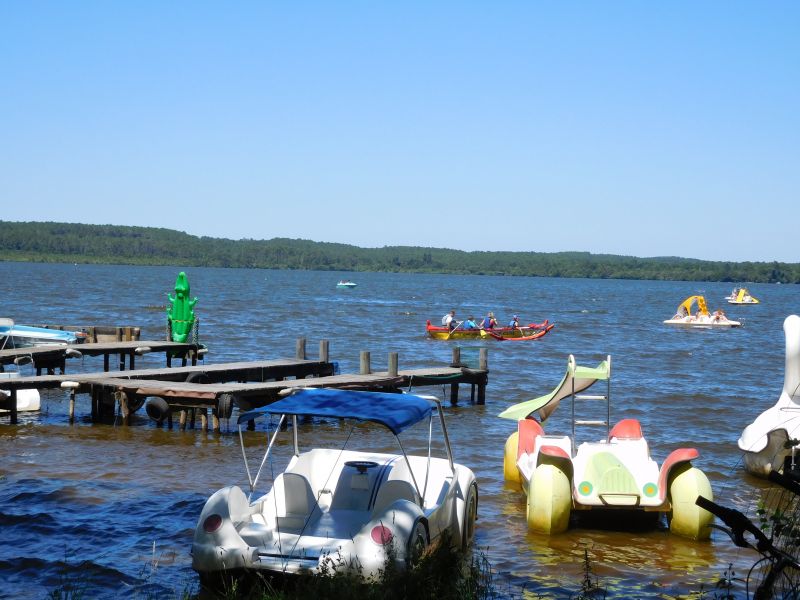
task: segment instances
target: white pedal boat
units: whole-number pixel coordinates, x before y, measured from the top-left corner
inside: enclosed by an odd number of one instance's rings
[[[747,288],[734,288],[729,296],[725,297],[725,300],[730,304],[740,305],[759,304],[761,301],[751,295]]]
[[[442,409],[438,400],[407,394],[360,392],[329,389],[304,389],[272,404],[243,414],[239,419],[239,432],[244,452],[243,423],[256,418],[273,415],[280,417],[255,478],[247,467],[250,490],[248,494],[237,486],[225,487],[212,495],[203,509],[196,528],[192,550],[192,567],[206,580],[229,571],[276,573],[318,572],[323,565],[357,571],[366,577],[377,574],[393,556],[400,568],[412,564],[427,546],[449,531],[452,542],[466,548],[472,541],[477,513],[478,487],[472,470],[453,462]],[[402,453],[395,453],[317,448],[300,452],[298,437],[297,416],[341,418],[378,424],[394,435]],[[284,472],[276,475],[271,488],[265,495],[254,492],[264,466],[268,463],[277,435],[289,420],[293,424],[284,435],[293,435],[293,456]],[[428,456],[408,456],[403,449],[397,434],[423,420],[429,432]],[[440,421],[439,453],[445,457],[431,456],[434,419]]]
[[[741,322],[729,319],[725,315],[723,311],[719,309],[712,314],[708,310],[704,296],[695,295],[688,298],[679,305],[675,315],[670,319],[662,321],[665,324],[696,328],[732,328],[741,326]],[[695,302],[697,303],[697,312],[692,315],[692,307]]]
[[[790,315],[784,321],[783,328],[785,336],[785,373],[783,387],[776,404],[759,415],[756,420],[744,429],[738,441],[738,446],[744,453],[744,465],[747,472],[766,478],[773,469],[782,473],[785,460],[791,457],[800,437],[800,316]],[[796,460],[800,463],[800,452]]]
[[[504,476],[507,481],[518,482],[527,496],[526,514],[529,530],[545,534],[557,534],[569,529],[571,512],[583,510],[606,511],[615,509],[666,513],[672,533],[694,539],[709,539],[712,514],[694,504],[698,495],[713,498],[710,484],[705,474],[690,463],[700,455],[694,447],[673,450],[660,467],[650,456],[648,445],[637,420],[625,418],[609,429],[610,405],[610,356],[594,368],[578,367],[570,354],[566,373],[554,392],[510,407],[498,416],[517,421],[517,429],[506,441],[504,452]],[[571,397],[574,417],[576,401],[606,401],[604,420],[573,420],[572,435],[547,435],[535,416],[545,421],[565,397]],[[575,447],[575,426],[598,426],[605,426],[607,435],[598,441],[584,442]],[[581,394],[598,380],[606,380],[608,388],[605,396]]]

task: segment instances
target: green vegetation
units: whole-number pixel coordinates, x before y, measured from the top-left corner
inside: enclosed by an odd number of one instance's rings
[[[44,222],[0,222],[0,261],[58,262],[146,265],[165,265],[314,270],[435,273],[554,277],[614,278],[619,279],[786,283],[800,283],[800,263],[758,262],[723,262],[671,257],[643,258],[582,252],[543,253],[539,252],[469,252],[447,249],[399,246],[378,248],[362,248],[350,245],[281,238],[266,240],[234,240],[195,236],[169,229],[104,225],[92,225]]]

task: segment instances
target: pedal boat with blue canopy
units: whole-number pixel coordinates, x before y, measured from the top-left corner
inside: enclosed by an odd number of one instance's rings
[[[611,428],[610,392],[611,360],[610,356],[593,368],[578,366],[570,354],[566,372],[558,386],[549,394],[511,406],[501,413],[500,417],[516,421],[517,429],[507,439],[504,451],[504,480],[520,485],[527,496],[526,515],[529,529],[546,535],[567,531],[573,511],[616,511],[658,512],[666,515],[673,533],[693,539],[709,539],[712,514],[697,506],[694,501],[700,495],[710,499],[712,492],[707,476],[690,463],[700,455],[695,448],[683,448],[672,451],[660,467],[652,458],[639,421],[635,419],[622,419]],[[542,425],[565,398],[572,398],[572,436],[546,434]],[[598,441],[585,441],[576,447],[576,429],[591,426],[603,427],[607,434]],[[605,394],[590,395],[583,393],[598,381],[606,381]],[[581,405],[580,416],[593,418],[576,419],[577,405]]]
[[[238,420],[240,441],[249,485],[247,493],[235,484],[219,490],[208,499],[198,519],[192,547],[192,566],[202,578],[211,581],[227,572],[261,572],[265,574],[319,572],[321,568],[352,571],[367,577],[377,574],[393,559],[401,569],[414,564],[426,547],[444,538],[465,549],[472,543],[478,503],[478,487],[473,471],[453,461],[443,410],[438,399],[407,394],[305,388],[271,404],[242,414]],[[341,449],[315,448],[301,451],[299,438],[329,419],[345,419],[347,436]],[[259,434],[242,430],[250,420],[268,418],[265,453],[254,476],[248,463],[245,438]],[[393,435],[400,453],[345,449],[349,441],[372,439],[375,428]],[[408,455],[399,434],[420,423],[428,438],[426,455]],[[276,468],[273,452],[279,446],[292,451],[285,469]],[[271,481],[265,494],[257,491],[263,473]],[[291,442],[275,444],[278,437],[291,437]],[[440,423],[436,437],[434,420]]]

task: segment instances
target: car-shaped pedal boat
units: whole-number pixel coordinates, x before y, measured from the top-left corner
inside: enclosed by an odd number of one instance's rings
[[[192,566],[203,578],[210,579],[227,571],[256,571],[276,573],[319,572],[320,567],[343,569],[369,577],[380,572],[393,559],[400,569],[413,564],[428,545],[446,539],[465,550],[472,541],[477,514],[478,486],[472,470],[453,462],[442,406],[436,398],[408,394],[318,389],[302,389],[269,405],[242,414],[238,420],[242,450],[245,455],[245,436],[241,425],[260,417],[274,417],[278,422],[270,436],[258,471],[252,476],[245,456],[249,493],[236,486],[224,487],[206,501],[197,525],[192,548]],[[348,428],[347,440],[365,437],[354,430],[373,423],[393,434],[400,451],[396,454],[356,450],[316,448],[300,452],[298,418],[308,417],[347,419]],[[273,478],[271,489],[263,495],[255,492],[262,470],[273,463],[271,453],[281,433],[292,436],[292,455],[286,468]],[[428,447],[424,455],[407,455],[398,434],[423,420]],[[320,421],[312,419],[312,424],[303,422],[304,431]]]
[[[574,357],[570,354],[566,372],[559,385],[550,394],[509,407],[498,416],[517,421],[517,430],[507,438],[504,453],[504,476],[507,481],[519,482],[527,497],[527,521],[529,529],[539,533],[554,534],[568,530],[572,512],[583,510],[623,510],[656,511],[666,514],[673,533],[694,539],[707,539],[710,535],[711,514],[694,503],[699,494],[712,499],[711,486],[705,474],[690,463],[700,455],[695,448],[684,448],[673,451],[660,467],[651,457],[639,422],[634,419],[623,419],[610,429],[610,386],[611,356],[593,368],[577,366]],[[572,398],[572,436],[546,434],[537,418],[544,422],[567,396]],[[598,441],[582,443],[575,448],[575,430],[581,426],[604,426],[607,437]],[[585,420],[575,419],[576,403],[585,402],[606,402],[601,408],[603,419]],[[582,393],[599,380],[607,381],[606,394],[590,395]]]

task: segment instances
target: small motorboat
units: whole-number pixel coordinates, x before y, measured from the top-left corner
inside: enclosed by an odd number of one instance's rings
[[[435,326],[427,319],[426,326],[426,332],[429,337],[439,340],[445,340],[492,339],[502,341],[529,341],[541,338],[554,328],[555,324],[546,320],[541,323],[531,323],[517,327],[501,327],[489,329],[478,328],[474,329],[463,329],[463,322],[458,322],[455,328],[451,330],[445,326]]]
[[[371,578],[394,560],[398,568],[412,566],[428,546],[443,540],[447,531],[450,543],[466,548],[471,543],[477,516],[478,488],[473,471],[453,461],[441,403],[433,397],[388,393],[306,388],[271,404],[242,414],[238,419],[241,448],[245,452],[243,425],[258,418],[268,417],[271,431],[258,469],[253,477],[245,454],[245,465],[250,488],[246,494],[239,486],[228,486],[214,493],[205,504],[198,521],[192,548],[192,567],[209,583],[228,570],[273,573],[315,572],[339,568]],[[346,441],[368,439],[362,428],[387,430],[394,436],[400,452],[318,448],[300,451],[298,420],[311,417],[346,419]],[[426,455],[407,455],[398,435],[421,421],[428,437]],[[270,473],[273,463],[272,449],[282,447],[293,452],[284,471],[274,473],[271,489],[264,494],[255,491],[263,470]],[[291,436],[291,443],[275,444],[278,435]],[[352,435],[360,421],[361,434]],[[303,429],[314,424],[306,420]]]
[[[351,289],[356,287],[357,285],[356,283],[349,280],[341,280],[337,283],[336,287],[339,289]]]
[[[704,296],[696,295],[688,298],[681,303],[678,307],[675,315],[670,319],[663,321],[664,324],[675,325],[686,327],[701,328],[707,329],[712,328],[726,328],[741,327],[741,322],[729,319],[720,308],[713,313],[709,313]],[[697,303],[697,310],[695,314],[692,314],[692,308],[695,302]]]
[[[0,318],[0,349],[72,344],[80,343],[84,341],[86,334],[82,332],[65,331],[43,327],[37,327],[18,325],[10,318]]]
[[[744,429],[738,441],[738,446],[744,453],[744,466],[747,471],[758,476],[767,477],[772,470],[783,472],[786,461],[800,463],[800,456],[795,455],[800,439],[800,316],[790,315],[784,321],[783,328],[785,336],[785,371],[783,387],[776,404],[759,415],[756,420]]]
[[[694,503],[699,494],[712,500],[710,483],[705,474],[690,463],[700,455],[695,448],[682,448],[673,451],[660,466],[652,459],[638,419],[623,419],[610,428],[610,387],[611,364],[610,356],[593,368],[577,366],[574,357],[570,354],[566,373],[557,387],[547,395],[512,406],[501,413],[500,417],[516,421],[517,429],[507,439],[504,450],[504,479],[519,483],[527,497],[527,521],[529,529],[539,533],[554,534],[568,530],[572,511],[601,511],[624,510],[658,512],[666,515],[673,533],[694,539],[709,539],[712,515]],[[545,434],[542,425],[563,399],[572,398],[572,436]],[[577,426],[602,426],[607,434],[599,441],[588,441],[576,446],[576,430]],[[577,402],[593,401],[596,408],[590,415],[601,419],[575,419]],[[606,394],[590,395],[582,393],[599,380],[607,382]]]
[[[730,295],[725,298],[729,304],[741,305],[754,304],[758,304],[761,302],[751,295],[747,288],[734,288]]]

